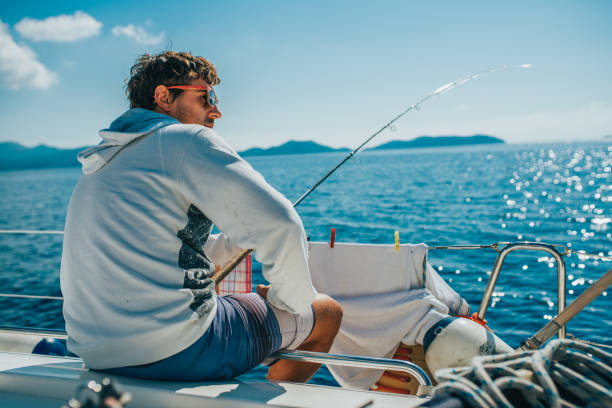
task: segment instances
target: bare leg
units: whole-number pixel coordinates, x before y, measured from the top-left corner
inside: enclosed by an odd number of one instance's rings
[[[339,329],[342,317],[342,309],[340,304],[327,295],[318,294],[313,303],[315,318],[315,325],[311,334],[297,350],[324,352],[328,352]],[[319,368],[321,364],[313,363],[306,363],[287,360],[280,360],[270,367],[267,377],[269,380],[276,381],[307,382]]]

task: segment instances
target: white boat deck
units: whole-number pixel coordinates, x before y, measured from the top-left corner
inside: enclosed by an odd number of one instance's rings
[[[198,382],[174,382],[150,381],[102,374],[85,368],[81,359],[16,353],[0,352],[0,407],[48,407],[59,408],[73,398],[78,387],[93,379],[99,382],[105,377],[113,377],[121,390],[132,393],[132,401],[126,406],[132,408],[147,407],[151,408],[160,407],[261,407],[267,406],[286,407],[332,407],[336,408],[379,407],[416,407],[428,400],[416,397],[315,385],[284,382],[254,381]]]

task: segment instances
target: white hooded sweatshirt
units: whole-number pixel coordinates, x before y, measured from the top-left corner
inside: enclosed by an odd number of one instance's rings
[[[202,126],[181,124],[171,117],[143,109],[131,109],[113,122],[109,129],[100,131],[103,142],[78,154],[83,167],[83,174],[73,192],[67,214],[60,277],[69,349],[80,356],[90,368],[101,369],[146,364],[174,355],[188,347],[204,334],[216,313],[216,296],[211,278],[216,263],[223,264],[240,248],[253,248],[256,259],[263,264],[263,275],[272,284],[267,299],[273,306],[295,313],[308,310],[316,294],[311,282],[307,261],[307,243],[301,220],[289,201],[277,191],[212,130]],[[210,235],[213,222],[224,234]]]

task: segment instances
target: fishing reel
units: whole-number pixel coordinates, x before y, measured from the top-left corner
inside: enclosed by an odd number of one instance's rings
[[[76,392],[75,398],[70,399],[67,405],[62,406],[62,408],[123,408],[126,404],[130,402],[132,398],[130,393],[120,391],[114,381],[106,377],[99,383],[94,380],[90,380],[86,384],[79,387]]]

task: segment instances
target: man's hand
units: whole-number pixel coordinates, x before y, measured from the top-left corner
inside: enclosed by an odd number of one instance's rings
[[[267,294],[270,288],[270,285],[266,285],[260,284],[256,287],[256,292],[265,299],[267,299]]]

